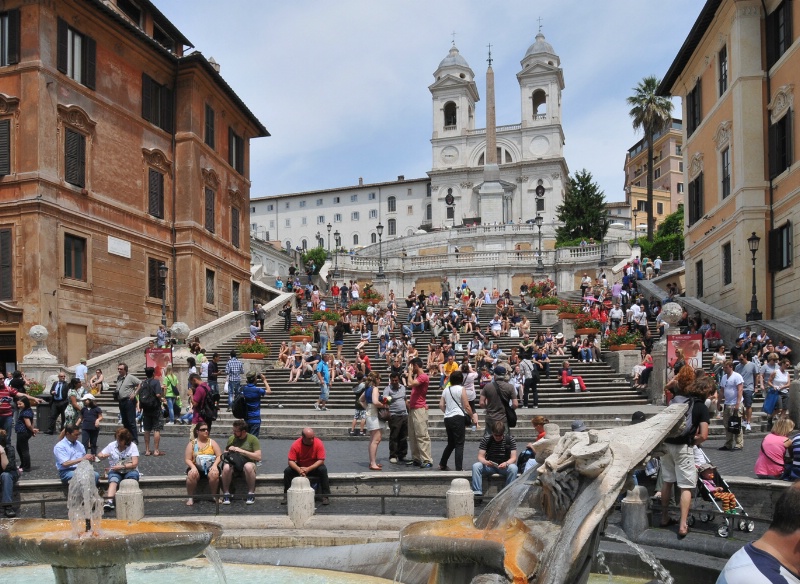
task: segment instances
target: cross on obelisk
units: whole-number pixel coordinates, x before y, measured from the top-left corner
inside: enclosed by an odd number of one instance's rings
[[[452,45],[455,46],[455,41],[456,31],[453,31],[452,34]]]
[[[542,29],[542,18],[540,17],[537,19],[539,23],[539,27],[538,32],[541,33]]]
[[[492,45],[490,44],[488,44],[488,57],[487,61],[489,65],[490,68],[492,63],[491,49]]]

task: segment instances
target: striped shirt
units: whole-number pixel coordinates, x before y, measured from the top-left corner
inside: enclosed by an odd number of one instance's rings
[[[243,365],[241,361],[234,357],[229,359],[226,365],[226,374],[228,378],[228,381],[235,382],[239,382],[243,371]]]
[[[485,451],[484,459],[500,464],[509,460],[512,452],[516,450],[516,442],[513,436],[507,433],[502,441],[496,441],[492,435],[484,436],[480,442],[479,449]]]

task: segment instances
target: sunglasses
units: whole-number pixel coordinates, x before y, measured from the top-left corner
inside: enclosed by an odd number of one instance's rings
[[[202,427],[204,428],[198,428],[198,431],[208,431],[208,428],[206,427]]]

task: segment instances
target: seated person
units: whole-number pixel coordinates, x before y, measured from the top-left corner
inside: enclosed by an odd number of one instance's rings
[[[792,351],[785,343],[783,339],[780,339],[777,344],[774,348],[777,353],[782,357],[790,357]]]
[[[561,375],[561,379],[562,385],[566,387],[570,385],[572,381],[577,381],[582,392],[587,392],[586,386],[581,376],[573,376],[568,360],[564,360],[562,366]]]
[[[705,332],[704,337],[704,350],[708,351],[709,350],[717,348],[722,344],[722,337],[720,333],[716,327],[716,323],[711,323],[709,329]]]
[[[504,477],[506,487],[517,477],[517,468],[516,464],[517,456],[516,442],[511,434],[506,434],[506,428],[504,422],[496,421],[491,423],[491,434],[483,436],[479,446],[478,462],[474,463],[472,469],[472,490],[475,497],[479,498],[483,496],[482,480],[484,476],[490,476],[496,473]]]
[[[204,421],[199,421],[192,430],[193,439],[187,444],[184,455],[187,467],[186,471],[187,477],[186,481],[188,498],[186,505],[191,507],[194,503],[193,496],[198,482],[201,476],[207,476],[211,495],[214,496],[218,493],[219,479],[218,465],[222,454],[220,447],[209,435],[209,425]]]
[[[12,506],[13,489],[14,485],[19,479],[19,474],[14,447],[11,445],[5,430],[0,428],[0,487],[2,490],[2,497],[0,500],[0,504],[4,506],[4,513],[6,518],[15,518],[16,514]]]
[[[316,438],[312,428],[307,427],[302,430],[301,435],[290,447],[288,458],[288,465],[284,471],[284,496],[280,504],[287,504],[287,492],[291,485],[293,479],[300,476],[307,477],[315,477],[319,479],[322,496],[322,505],[329,505],[330,488],[327,469],[325,465],[325,449],[321,440]]]
[[[222,505],[231,505],[230,485],[234,474],[244,475],[248,489],[246,501],[247,506],[255,503],[256,470],[256,463],[260,462],[262,458],[261,448],[257,437],[248,433],[248,424],[243,420],[238,419],[233,422],[233,434],[228,440],[225,451],[222,457],[222,471],[221,475],[223,491]]]
[[[115,506],[114,498],[119,484],[123,479],[130,479],[138,481],[140,477],[138,470],[139,454],[137,444],[133,443],[131,434],[125,427],[119,427],[115,433],[115,440],[108,445],[97,455],[98,459],[109,459],[108,480],[108,488],[104,510],[113,510]]]
[[[81,435],[81,429],[73,424],[69,424],[64,429],[64,438],[56,444],[53,451],[57,470],[62,483],[67,484],[72,478],[76,469],[77,464],[84,460],[93,462],[95,457],[91,454],[87,454],[83,445],[78,439]],[[99,473],[95,472],[95,482],[99,484]]]

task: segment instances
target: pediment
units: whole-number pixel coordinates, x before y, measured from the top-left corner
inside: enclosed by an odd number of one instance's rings
[[[475,85],[474,81],[470,81],[448,74],[437,80],[429,86],[429,90],[455,87],[461,87]]]

